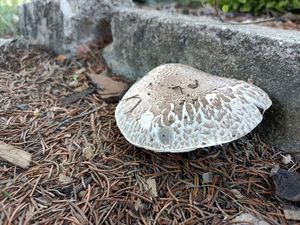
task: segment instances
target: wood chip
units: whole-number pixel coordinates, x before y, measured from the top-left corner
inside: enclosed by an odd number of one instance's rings
[[[0,141],[0,158],[15,165],[25,169],[26,168],[30,165],[32,156],[31,155],[31,154],[23,150],[21,150],[13,146]]]
[[[58,55],[55,59],[58,61],[62,63],[66,60],[66,56],[64,55]]]

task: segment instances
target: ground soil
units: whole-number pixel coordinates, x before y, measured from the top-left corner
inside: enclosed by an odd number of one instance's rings
[[[283,168],[299,169],[299,164],[281,165],[281,154],[261,141],[255,132],[242,139],[227,145],[198,150],[183,154],[159,154],[137,148],[127,142],[116,126],[114,115],[115,103],[105,102],[99,94],[94,92],[65,106],[62,99],[75,92],[80,92],[92,86],[86,75],[92,71],[98,73],[106,69],[99,58],[101,49],[95,46],[82,50],[77,58],[68,60],[61,56],[57,57],[38,47],[20,43],[16,42],[0,50],[0,140],[24,150],[34,155],[30,168],[22,169],[0,160],[0,224],[10,225],[15,224],[169,224],[230,224],[231,219],[242,212],[249,212],[273,224],[292,224],[283,216],[283,209],[292,206],[292,203],[281,201],[275,194],[274,185],[270,176],[270,170],[277,163]],[[77,87],[69,86],[75,75],[78,82]],[[204,182],[205,173],[211,173],[212,179]],[[292,156],[294,161],[298,162],[297,156]]]

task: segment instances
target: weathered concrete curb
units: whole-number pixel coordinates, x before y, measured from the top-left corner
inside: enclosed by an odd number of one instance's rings
[[[72,54],[76,53],[76,47],[82,44],[86,44],[90,42],[111,39],[111,30],[110,25],[111,17],[118,7],[134,7],[132,0],[88,0],[84,1],[78,0],[32,0],[34,1],[22,4],[19,8],[19,25],[22,35],[27,38],[37,40],[41,44],[58,54]]]
[[[228,25],[211,19],[167,14],[159,12],[143,11],[144,10],[123,10],[114,16],[112,23],[113,44],[104,50],[104,57],[112,72],[124,75],[131,79],[137,79],[156,66],[167,62],[177,62],[190,65],[212,74],[246,80],[253,79],[255,84],[259,86],[269,93],[274,103],[272,109],[268,111],[262,127],[264,139],[284,150],[288,151],[293,150],[300,151],[300,32],[292,31],[287,31],[252,25]]]

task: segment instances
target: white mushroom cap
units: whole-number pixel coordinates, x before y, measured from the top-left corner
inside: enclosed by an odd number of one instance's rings
[[[185,152],[194,150],[199,148],[217,145],[233,141],[247,134],[257,126],[262,120],[262,113],[270,107],[272,103],[268,95],[261,89],[249,83],[243,81],[215,76],[206,73],[189,66],[180,64],[166,64],[157,67],[152,70],[129,89],[117,106],[115,114],[117,124],[122,133],[129,142],[139,147],[158,152]]]

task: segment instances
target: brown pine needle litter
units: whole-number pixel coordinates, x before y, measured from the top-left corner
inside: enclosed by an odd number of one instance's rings
[[[97,92],[84,96],[74,103],[64,106],[61,100],[67,96],[93,86],[87,76],[90,71],[102,72],[105,68],[99,56],[101,49],[91,46],[91,50],[75,59],[62,62],[36,46],[19,46],[18,42],[0,51],[0,140],[33,154],[32,162],[28,169],[22,169],[0,160],[0,224],[79,224],[234,224],[230,221],[240,213],[248,212],[273,224],[288,224],[283,212],[284,207],[292,203],[284,202],[276,197],[273,183],[270,177],[270,171],[274,164],[280,164],[282,168],[290,168],[281,164],[281,158],[271,147],[261,142],[256,134],[227,145],[181,154],[159,154],[137,148],[128,143],[118,130],[114,117],[115,104],[105,102]],[[75,88],[67,85],[73,79],[75,73],[79,85]],[[203,182],[203,174],[209,174],[212,178]],[[298,163],[292,168],[296,171],[300,168]],[[75,72],[83,68],[82,73]],[[150,189],[156,185],[156,190]]]

